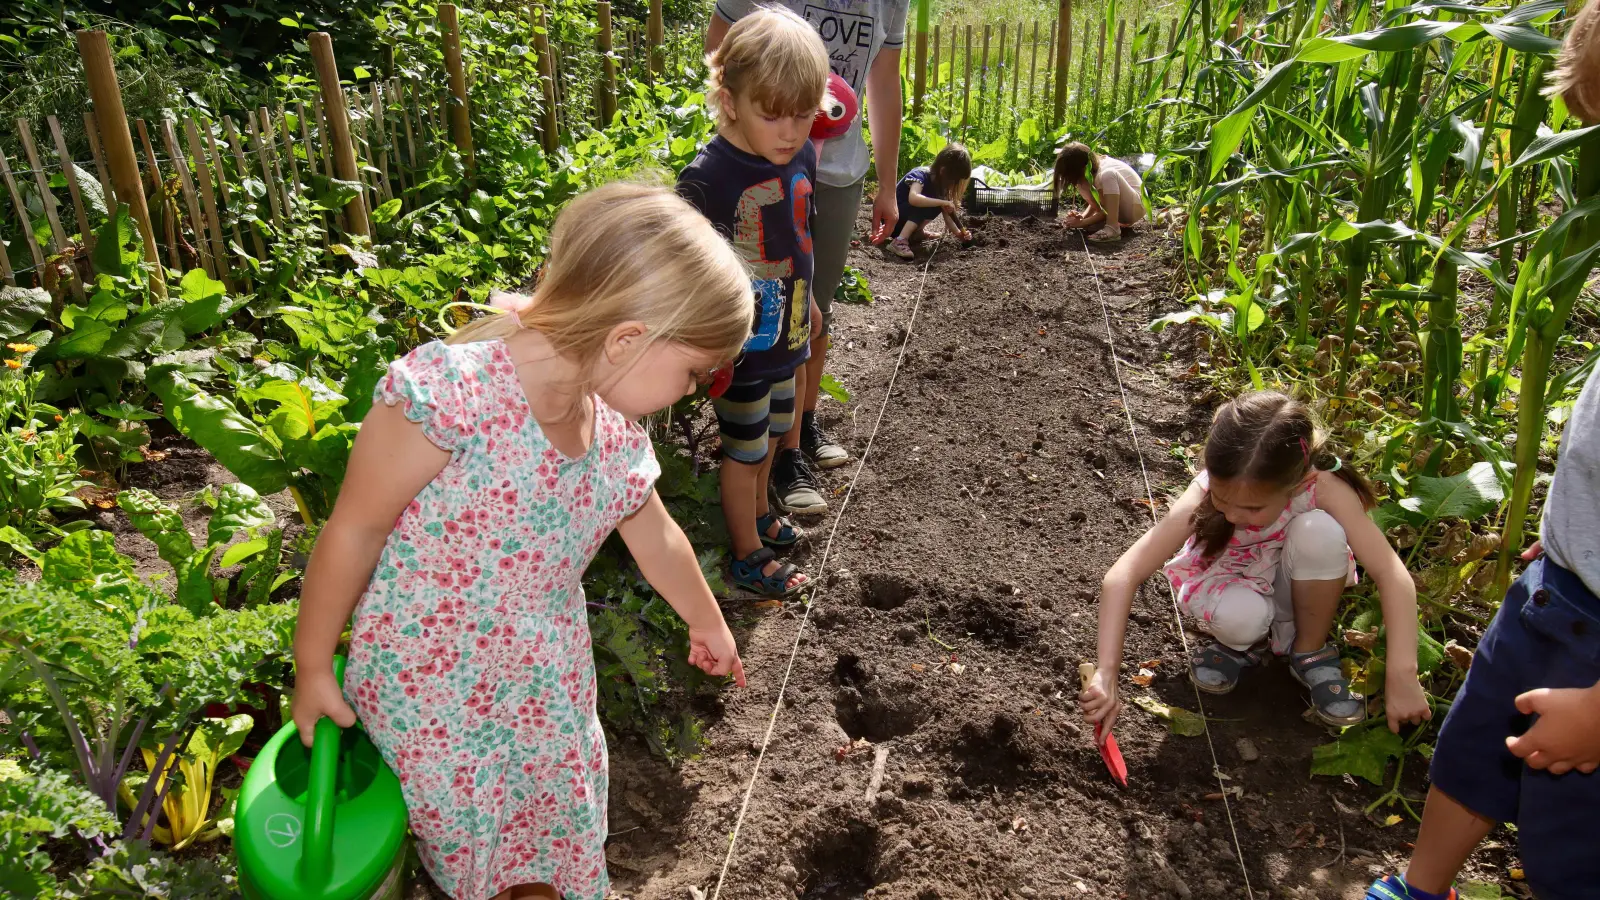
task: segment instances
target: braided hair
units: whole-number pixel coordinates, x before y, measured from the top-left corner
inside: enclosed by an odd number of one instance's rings
[[[1306,404],[1278,392],[1262,391],[1243,394],[1216,410],[1202,456],[1208,476],[1214,481],[1244,480],[1287,490],[1315,471],[1330,471],[1348,484],[1359,496],[1365,509],[1376,504],[1376,494],[1370,482],[1335,454]],[[1227,547],[1235,526],[1214,506],[1209,491],[1191,519],[1192,531],[1206,558],[1212,558]]]

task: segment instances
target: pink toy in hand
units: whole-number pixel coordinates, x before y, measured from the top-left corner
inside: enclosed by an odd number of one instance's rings
[[[828,84],[828,98],[818,112],[811,127],[810,138],[820,157],[823,141],[839,137],[847,133],[859,110],[858,100],[855,93],[846,81],[836,73],[830,73]]]

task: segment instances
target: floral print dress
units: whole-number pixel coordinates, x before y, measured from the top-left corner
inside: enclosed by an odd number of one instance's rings
[[[1170,582],[1183,613],[1200,623],[1201,630],[1206,630],[1225,591],[1232,587],[1243,586],[1270,600],[1275,608],[1270,640],[1273,652],[1286,653],[1293,638],[1293,615],[1291,598],[1280,569],[1289,524],[1295,517],[1317,509],[1315,480],[1294,495],[1274,523],[1260,527],[1236,527],[1227,547],[1213,559],[1208,559],[1196,537],[1191,536],[1176,556],[1164,565],[1163,571]],[[1209,472],[1201,471],[1194,480],[1204,490],[1209,491]],[[1356,584],[1356,564],[1352,555],[1347,576],[1347,584]]]
[[[393,364],[375,391],[377,401],[400,407],[451,460],[400,514],[355,614],[344,690],[365,728],[401,782],[420,856],[436,882],[456,900],[483,900],[519,883],[550,883],[571,900],[602,900],[608,889],[604,849],[607,832],[607,751],[596,708],[596,684],[581,576],[599,547],[622,519],[643,507],[660,472],[648,435],[595,397],[593,444],[583,458],[567,458],[550,444],[534,418],[504,343],[491,341],[453,346],[428,343]]]

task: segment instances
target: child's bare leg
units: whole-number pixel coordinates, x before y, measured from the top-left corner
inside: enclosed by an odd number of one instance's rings
[[[1495,825],[1494,821],[1479,815],[1461,804],[1435,786],[1429,792],[1413,855],[1404,875],[1406,883],[1423,891],[1441,894],[1447,891],[1469,855],[1484,839]]]
[[[769,505],[768,486],[770,482],[770,473],[776,450],[782,445],[778,435],[770,435],[768,453],[763,461],[757,468],[754,495],[754,518],[759,518],[770,513]],[[752,550],[741,554],[739,558],[743,558]],[[754,519],[751,526],[754,528]]]
[[[756,525],[756,517],[761,506],[766,502],[760,487],[764,474],[770,468],[771,452],[761,463],[747,463],[725,456],[720,467],[719,479],[721,491],[721,502],[734,553],[734,558],[742,560],[763,547]]]
[[[1345,584],[1345,577],[1326,580],[1292,580],[1291,587],[1296,632],[1293,647],[1294,653],[1309,653],[1322,648],[1327,641],[1334,621]]]

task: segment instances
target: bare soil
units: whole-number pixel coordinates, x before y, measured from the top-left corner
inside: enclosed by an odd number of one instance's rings
[[[1373,877],[1404,861],[1416,829],[1410,819],[1387,829],[1361,812],[1384,791],[1350,778],[1310,777],[1311,752],[1334,734],[1302,717],[1308,703],[1281,663],[1251,674],[1236,693],[1206,699],[1210,737],[1180,737],[1131,703],[1116,727],[1131,775],[1126,791],[1112,784],[1076,710],[1077,665],[1094,658],[1097,588],[1104,570],[1150,525],[1144,482],[1113,372],[1103,315],[1080,240],[1040,221],[977,220],[977,245],[902,264],[867,246],[851,253],[878,295],[874,306],[838,306],[830,368],[854,395],[848,407],[824,403],[823,423],[859,457],[872,433],[927,266],[926,288],[890,401],[866,465],[827,472],[830,516],[809,523],[811,537],[795,560],[822,579],[807,620],[802,604],[767,610],[729,602],[751,686],[726,692],[702,757],[672,770],[629,742],[613,743],[610,868],[618,893],[634,900],[714,896],[735,824],[739,838],[719,894],[726,898],[1184,898],[1243,898],[1246,874],[1256,898],[1360,898]],[[1172,295],[1174,251],[1162,234],[1144,225],[1120,246],[1094,250],[1143,457],[1159,505],[1190,478],[1173,449],[1202,440],[1211,410],[1190,403],[1181,381],[1193,360],[1193,337],[1176,328],[1158,337],[1145,324],[1182,306]],[[1146,692],[1168,704],[1197,710],[1170,598],[1154,581],[1138,594],[1124,675],[1144,664],[1158,674],[1148,690],[1123,681],[1125,699]],[[1474,857],[1475,872],[1504,874],[1515,852],[1496,842]],[[741,822],[739,812],[776,705],[778,713]],[[1243,790],[1224,808],[1212,754],[1227,786]],[[1406,780],[1408,797],[1420,798],[1427,788],[1420,773]],[[878,757],[885,759],[881,784],[869,793]],[[821,556],[831,529],[838,529],[823,572]]]

